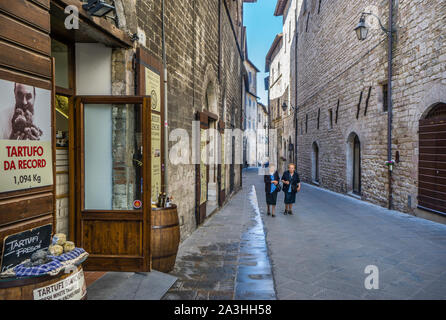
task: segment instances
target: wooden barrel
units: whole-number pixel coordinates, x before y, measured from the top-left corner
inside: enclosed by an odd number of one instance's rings
[[[5,279],[0,279],[0,301],[5,300],[59,300],[63,299],[74,300],[86,300],[86,284],[82,268],[80,265],[75,273],[66,273],[62,270],[57,276],[52,276],[46,275],[38,277],[9,278]]]
[[[166,273],[171,272],[174,268],[180,240],[180,234],[179,219],[176,205],[173,205],[168,208],[152,208],[152,215],[151,245],[152,259],[152,268],[155,270]]]

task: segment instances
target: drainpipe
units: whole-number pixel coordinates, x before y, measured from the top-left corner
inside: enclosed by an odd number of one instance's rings
[[[388,161],[392,161],[392,121],[393,115],[392,92],[392,76],[393,70],[392,66],[393,58],[393,34],[392,30],[394,30],[393,25],[393,0],[389,0],[389,10],[388,43],[388,105]],[[392,171],[389,170],[389,186],[388,205],[388,209],[392,211],[393,205],[393,200]]]
[[[297,166],[298,142],[297,143],[298,137],[298,95],[297,97],[298,91],[298,81],[297,83],[298,77],[298,32],[297,34],[298,26],[298,5],[296,2],[295,19],[295,32],[294,30],[295,36],[295,89],[295,108],[294,113],[295,111],[295,139],[294,154],[295,152],[294,161],[296,166]]]
[[[165,0],[162,0],[162,52],[163,56],[164,78],[164,183],[165,187],[164,188],[164,192],[169,196],[168,168],[168,164],[169,158],[168,153],[169,149],[168,146],[169,140],[168,133],[169,135],[168,120],[168,92],[167,79],[168,75],[167,70],[166,47],[165,42]]]

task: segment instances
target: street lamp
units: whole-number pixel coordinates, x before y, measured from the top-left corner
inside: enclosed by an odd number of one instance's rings
[[[370,15],[376,18],[378,21],[380,25],[382,31],[386,34],[390,36],[395,31],[394,29],[390,30],[386,29],[383,25],[380,18],[374,14],[373,13],[363,12],[361,15],[360,20],[358,24],[354,29],[357,35],[359,41],[363,41],[367,38],[368,34],[369,28],[366,23],[366,15]]]
[[[355,29],[357,36],[360,41],[362,41],[366,39],[368,34],[368,27],[365,22],[365,18],[364,15],[362,15],[359,23]]]
[[[106,15],[110,12],[114,10],[115,8],[114,6],[107,3],[103,0],[88,0],[88,3],[83,5],[83,9],[85,9],[89,14],[93,16],[102,17]]]
[[[286,102],[284,101],[282,105],[282,108],[285,113],[288,108],[288,106]],[[292,106],[291,106],[290,105],[291,110],[294,110],[295,112],[296,108]]]
[[[389,14],[388,29],[384,27],[379,17],[372,13],[366,12],[361,13],[359,24],[356,26],[355,31],[359,41],[363,41],[367,38],[368,32],[368,27],[365,20],[368,15],[375,17],[378,21],[383,32],[387,35],[388,45],[388,51],[387,94],[388,112],[387,149],[388,164],[392,161],[392,133],[393,111],[392,95],[393,57],[394,38],[393,35],[396,31],[396,26],[395,28],[393,22],[394,4],[394,0],[388,0],[389,6]],[[389,186],[388,191],[388,209],[393,209],[393,198],[392,175],[392,171],[389,169],[388,178],[388,182]]]

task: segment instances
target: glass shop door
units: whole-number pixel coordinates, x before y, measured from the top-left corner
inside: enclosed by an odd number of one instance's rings
[[[150,214],[151,210],[150,153],[146,151],[151,149],[151,132],[150,97],[94,96],[76,97],[76,182],[76,232],[77,246],[84,248],[90,255],[85,264],[85,269],[91,271],[110,271],[143,272],[150,271]]]

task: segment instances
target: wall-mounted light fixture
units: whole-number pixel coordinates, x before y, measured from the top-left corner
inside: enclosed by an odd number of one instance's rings
[[[103,0],[88,0],[88,3],[84,4],[83,7],[90,15],[98,17],[102,17],[106,15],[112,11],[116,8],[112,5],[107,3]]]
[[[385,28],[381,21],[381,19],[376,15],[372,13],[364,12],[361,15],[360,20],[358,24],[354,29],[357,35],[358,39],[358,40],[363,41],[367,38],[369,29],[368,25],[366,23],[366,16],[369,15],[374,16],[378,21],[380,25],[382,31],[389,36],[394,32],[397,31],[393,29],[391,30],[387,30],[389,29]]]
[[[285,113],[288,108],[288,106],[285,100],[282,105],[282,109]],[[291,110],[295,111],[297,109],[291,105],[290,106]]]
[[[389,8],[388,28],[385,28],[379,17],[372,13],[368,12],[362,12],[359,23],[354,29],[359,41],[364,41],[367,37],[369,28],[366,23],[366,16],[374,16],[378,21],[383,32],[387,35],[388,45],[387,52],[388,50],[388,59],[387,64],[388,70],[387,75],[388,79],[387,88],[388,119],[387,138],[387,150],[388,163],[392,162],[392,133],[393,111],[392,86],[393,68],[393,60],[394,34],[397,30],[397,28],[394,24],[394,0],[388,0]],[[392,175],[392,171],[389,169],[388,178],[388,209],[393,209],[393,198]]]

